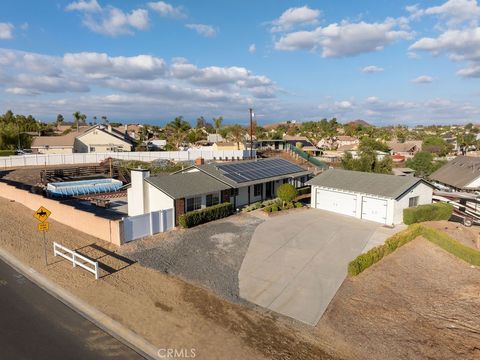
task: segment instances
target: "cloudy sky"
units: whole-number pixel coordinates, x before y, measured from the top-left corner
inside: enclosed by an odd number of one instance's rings
[[[113,121],[163,123],[180,114],[193,122],[200,114],[207,118],[222,115],[229,121],[247,122],[249,107],[254,107],[259,123],[287,120],[310,120],[336,116],[341,122],[360,118],[375,124],[406,124],[459,123],[480,120],[480,5],[474,0],[423,1],[383,0],[306,1],[248,0],[241,1],[175,0],[168,1],[108,0],[47,1],[29,0],[1,0],[0,5],[0,112],[10,109],[17,113],[30,114],[47,121],[52,120],[61,112],[68,120],[77,109],[90,117],[106,115]]]

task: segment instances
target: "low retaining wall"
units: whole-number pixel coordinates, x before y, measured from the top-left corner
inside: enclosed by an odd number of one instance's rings
[[[120,245],[124,242],[122,231],[123,224],[121,220],[110,220],[99,217],[87,212],[82,211],[48,198],[22,190],[4,183],[0,183],[0,196],[7,199],[15,201],[27,207],[33,211],[35,211],[42,205],[52,212],[51,218],[63,224],[85,233],[116,245]],[[32,226],[37,226],[37,221],[32,217]]]

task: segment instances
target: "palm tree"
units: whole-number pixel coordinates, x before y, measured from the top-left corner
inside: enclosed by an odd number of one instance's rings
[[[81,115],[82,115],[79,111],[75,111],[77,112],[73,113],[74,123],[77,129],[77,133],[79,129],[79,123],[81,119]]]
[[[57,127],[63,123],[64,122],[64,118],[62,114],[58,114],[56,119],[56,123]]]
[[[245,133],[245,129],[240,125],[236,124],[237,125],[232,125],[229,129],[229,136],[237,145],[237,150],[240,150],[240,143],[244,138]]]
[[[221,127],[223,121],[223,117],[221,116],[219,117],[213,118],[214,125],[215,127],[217,135],[218,133],[218,132]]]
[[[94,124],[95,126],[97,121],[97,116],[93,116]]]
[[[184,120],[182,116],[178,116],[172,121],[167,124],[165,128],[168,132],[170,136],[171,141],[175,144],[176,149],[180,148],[179,147],[185,139],[191,127],[189,123]]]
[[[104,124],[108,124],[107,116],[104,115],[100,118],[103,120]]]

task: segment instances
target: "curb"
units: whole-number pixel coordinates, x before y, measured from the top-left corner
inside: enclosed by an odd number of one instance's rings
[[[143,357],[149,360],[158,359],[158,349],[145,339],[90,305],[76,297],[66,290],[51,281],[34,269],[25,265],[12,255],[0,247],[0,258],[45,291],[60,301],[74,311],[91,322],[98,327]]]

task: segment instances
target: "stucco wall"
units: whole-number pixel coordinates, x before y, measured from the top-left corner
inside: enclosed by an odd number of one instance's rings
[[[170,197],[149,183],[145,183],[145,190],[146,188],[145,197],[145,212],[149,212],[162,210],[172,208],[174,208],[174,200]]]
[[[395,203],[394,224],[398,224],[403,222],[403,209],[408,208],[409,206],[409,199],[412,197],[419,196],[418,205],[431,204],[432,202],[433,191],[431,187],[428,186],[421,182],[420,184],[397,200]]]
[[[0,196],[9,200],[13,200],[23,205],[32,210],[32,217],[31,226],[36,227],[38,223],[33,217],[33,213],[42,205],[52,212],[50,218],[75,229],[98,238],[117,245],[122,245],[122,238],[121,231],[122,223],[119,219],[115,221],[102,218],[90,213],[79,210],[71,206],[65,205],[57,201],[19,189],[4,183],[0,183]]]

